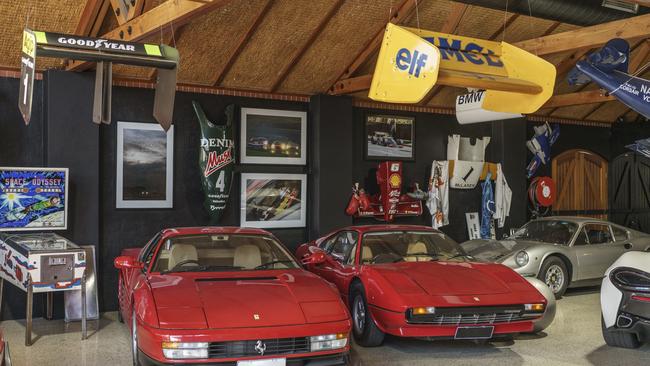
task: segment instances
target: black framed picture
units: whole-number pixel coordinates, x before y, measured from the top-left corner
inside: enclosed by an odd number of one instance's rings
[[[415,160],[415,117],[390,115],[368,114],[365,120],[365,130],[366,144],[365,153],[366,159],[377,160]]]

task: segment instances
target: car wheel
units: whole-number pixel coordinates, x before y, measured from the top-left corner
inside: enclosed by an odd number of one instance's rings
[[[605,325],[604,320],[601,315],[601,325],[603,337],[607,345],[613,347],[627,348],[630,349],[639,348],[641,344],[636,334],[607,329]]]
[[[131,335],[132,341],[132,348],[133,366],[140,366],[140,364],[138,356],[139,352],[137,333],[137,325],[136,314],[133,310],[132,319]]]
[[[568,286],[569,280],[568,271],[564,262],[559,257],[548,257],[543,263],[540,273],[538,274],[538,278],[545,283],[551,290],[557,299],[561,298]]]
[[[375,347],[381,345],[383,342],[385,334],[377,327],[369,311],[364,289],[360,284],[355,284],[352,289],[351,300],[351,312],[353,323],[353,332],[355,340],[359,345],[366,347]]]

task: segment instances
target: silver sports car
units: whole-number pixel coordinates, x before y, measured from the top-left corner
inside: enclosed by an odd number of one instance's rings
[[[523,276],[534,276],[546,283],[558,298],[562,296],[567,288],[594,284],[601,280],[608,267],[625,252],[633,250],[642,251],[650,251],[650,235],[602,220],[579,217],[558,217],[540,218],[529,222],[518,230],[510,237],[500,241],[490,240],[471,240],[461,244],[467,253],[479,260],[501,263],[510,267]]]

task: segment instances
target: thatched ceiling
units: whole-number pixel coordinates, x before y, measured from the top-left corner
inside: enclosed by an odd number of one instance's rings
[[[146,37],[144,41],[176,45],[181,55],[179,83],[231,89],[307,95],[327,92],[387,22],[391,16],[406,0],[232,0],[206,14],[193,18],[186,24],[163,28],[160,33]],[[86,7],[112,0],[21,0],[0,2],[0,15],[2,19],[0,38],[0,68],[18,70],[21,32],[26,23],[32,29],[65,33],[90,33],[81,29]],[[462,5],[462,15],[450,31],[459,35],[513,42],[569,31],[580,27],[553,21],[474,6]],[[614,122],[620,115],[632,120],[637,114],[617,101],[541,109],[537,115],[569,119]],[[460,5],[448,0],[418,0],[416,8],[400,19],[400,24],[438,31],[443,29]],[[463,90],[450,87],[438,87],[424,105],[449,108],[453,106],[454,98]],[[95,24],[95,34],[102,35],[118,26],[118,19],[107,3]],[[156,75],[149,69],[116,66],[113,73],[116,78],[152,80]],[[594,83],[581,87],[569,87],[562,74],[556,82],[556,95],[596,89]],[[372,73],[376,56],[375,50],[350,77]],[[567,62],[574,50],[542,56],[557,65]],[[65,67],[62,60],[39,59],[37,65],[40,70]],[[639,46],[645,41],[637,39],[630,43],[645,55],[642,64],[648,61],[647,50]],[[160,4],[163,0],[136,0],[145,3],[143,12]],[[356,98],[366,99],[366,92],[353,93]]]

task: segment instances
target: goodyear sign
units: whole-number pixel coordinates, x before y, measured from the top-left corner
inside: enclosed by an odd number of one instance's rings
[[[386,29],[373,79],[369,97],[374,100],[402,103],[418,103],[435,84],[486,90],[486,97],[482,107],[496,112],[517,113],[531,113],[537,110],[552,96],[556,73],[554,65],[521,49],[504,42],[496,42],[404,27],[388,24]],[[422,75],[422,70],[426,68],[427,73]],[[419,53],[415,58],[415,47]]]

